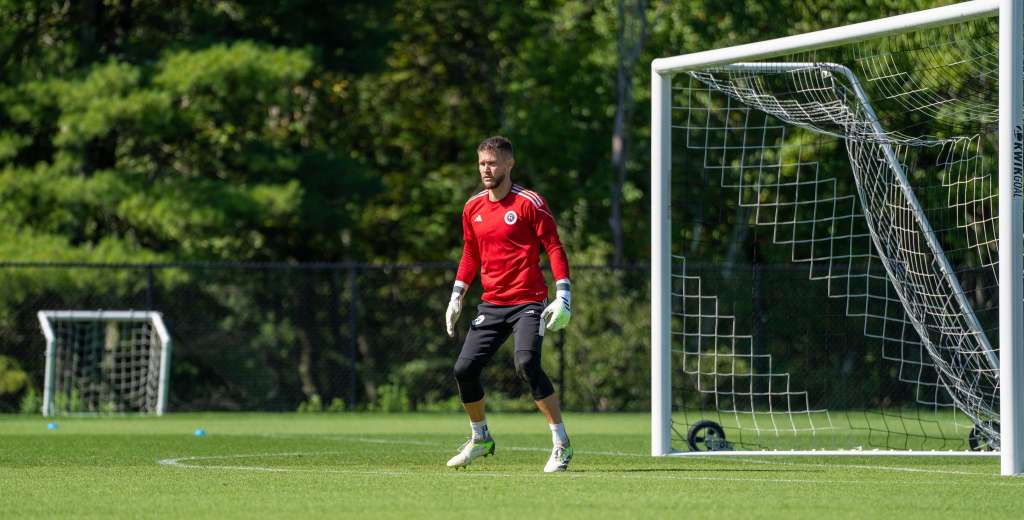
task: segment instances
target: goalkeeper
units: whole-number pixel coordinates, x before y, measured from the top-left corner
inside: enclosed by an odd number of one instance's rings
[[[554,219],[543,197],[512,182],[511,171],[514,165],[512,145],[505,137],[490,137],[477,146],[479,174],[485,189],[467,200],[462,213],[464,248],[446,315],[447,335],[454,337],[454,328],[460,313],[465,292],[480,268],[484,294],[453,370],[461,399],[471,421],[472,436],[446,465],[450,467],[467,467],[476,458],[495,453],[495,443],[486,425],[484,392],[479,379],[482,369],[511,334],[514,338],[514,358],[517,375],[528,384],[537,407],[547,419],[552,433],[553,448],[544,472],[566,471],[573,453],[561,416],[559,400],[548,377],[541,367],[541,349],[545,328],[555,331],[564,328],[570,320],[570,289],[568,261],[559,239]],[[548,289],[539,266],[539,252],[541,245],[546,251],[556,283],[556,299],[545,307]]]

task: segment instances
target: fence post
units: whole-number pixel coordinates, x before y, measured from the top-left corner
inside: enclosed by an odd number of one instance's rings
[[[766,366],[766,358],[761,356],[767,352],[764,346],[764,330],[765,318],[763,277],[764,279],[764,266],[759,260],[759,255],[755,254],[752,267],[753,289],[752,301],[753,305],[752,348],[754,355],[751,360],[751,369],[766,374],[771,369]],[[757,380],[761,378],[752,378],[752,384],[758,386],[753,388],[753,392],[762,392],[766,389],[756,388],[767,384],[758,385]]]
[[[154,266],[151,264],[146,264],[146,271],[147,280],[146,291],[146,306],[147,310],[153,311],[155,310],[154,293]]]
[[[348,403],[349,409],[355,409],[356,405],[357,391],[357,364],[358,342],[358,298],[359,294],[358,285],[357,268],[354,263],[349,265],[348,269],[349,301],[350,308],[349,311],[350,335],[349,350],[350,366],[348,396]]]
[[[562,406],[564,407],[566,403],[565,376],[565,332],[560,330],[556,344],[558,350],[559,368],[559,373],[558,377],[559,385],[559,398]]]

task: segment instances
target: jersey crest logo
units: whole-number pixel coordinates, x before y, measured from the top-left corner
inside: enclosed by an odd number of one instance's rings
[[[482,219],[481,215],[477,214],[473,220],[475,222],[482,222],[483,219]]]
[[[509,225],[513,225],[517,222],[518,218],[517,214],[511,210],[504,215],[504,222]]]

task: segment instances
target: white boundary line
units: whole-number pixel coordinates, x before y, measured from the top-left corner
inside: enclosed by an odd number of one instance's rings
[[[881,450],[870,449],[864,450],[852,449],[848,450],[815,450],[791,451],[782,450],[762,451],[719,451],[697,452],[671,452],[665,456],[680,458],[707,457],[719,458],[740,457],[806,457],[810,456],[835,457],[949,457],[986,457],[997,458],[1001,453],[994,451],[954,451],[950,450],[942,451],[915,451]]]
[[[198,461],[331,455],[349,453],[337,451],[314,451],[310,452],[288,452],[178,457],[158,460],[156,464],[185,469],[208,469],[280,473],[305,473],[370,475],[392,477],[416,476],[424,473],[398,470],[348,469],[315,469],[238,465],[213,465],[192,463]],[[872,480],[798,479],[722,477],[707,477],[667,475],[632,475],[613,472],[594,474],[570,472],[563,474],[566,478],[608,478],[702,481],[795,483],[876,484],[880,482]],[[925,469],[921,468],[851,464],[834,464],[751,459],[738,457],[723,459],[747,464],[818,468],[860,469],[909,473],[967,476],[998,477],[996,473]],[[444,448],[448,445],[426,441],[374,439],[339,435],[316,436],[322,439],[352,442]],[[517,477],[536,478],[542,475],[473,471],[442,471],[438,473],[448,476],[497,477]],[[609,451],[579,451],[579,455],[650,458],[645,454]],[[502,446],[503,451],[548,452],[547,448]],[[883,484],[949,484],[949,482],[886,482]],[[269,437],[302,436],[295,434],[268,434]],[[1003,482],[996,484],[1021,486],[1014,482]]]

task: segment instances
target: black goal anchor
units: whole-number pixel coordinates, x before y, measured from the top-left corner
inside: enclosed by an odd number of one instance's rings
[[[972,428],[968,436],[968,443],[971,451],[999,451],[999,440],[993,433],[999,434],[1000,428],[999,423],[995,421],[987,421],[976,425]]]
[[[691,451],[730,451],[733,449],[732,444],[727,441],[723,428],[716,422],[709,420],[702,420],[693,424],[689,429],[687,435],[687,441]]]

